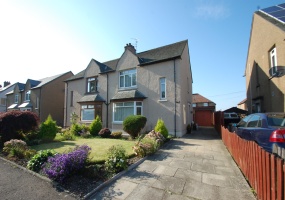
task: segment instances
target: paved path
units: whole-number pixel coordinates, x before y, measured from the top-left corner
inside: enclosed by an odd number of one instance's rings
[[[24,169],[22,169],[0,158],[0,200],[20,200],[18,199],[26,200],[74,200],[75,198],[69,195],[65,192],[59,189],[54,187],[51,181],[40,178],[32,175]]]
[[[158,200],[162,199],[169,200],[189,200],[193,199],[208,200],[252,200],[256,199],[252,193],[250,188],[239,169],[228,152],[216,131],[212,128],[205,128],[205,127],[186,135],[182,138],[174,139],[168,143],[154,155],[150,156],[142,163],[135,168],[129,171],[118,179],[91,196],[89,199],[110,199],[115,200],[120,199],[133,200]]]

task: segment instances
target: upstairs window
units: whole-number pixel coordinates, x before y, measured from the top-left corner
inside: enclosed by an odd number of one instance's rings
[[[196,103],[194,103],[193,102],[192,107],[196,107]]]
[[[119,81],[120,79],[119,87],[122,88],[127,88],[134,87],[138,84],[136,84],[136,80],[137,74],[136,69],[133,69],[129,70],[121,71],[120,74]]]
[[[209,103],[203,103],[204,108],[205,107],[209,106]]]
[[[160,78],[160,98],[161,100],[165,100],[166,98],[166,79],[164,78]]]
[[[25,101],[30,101],[30,95],[31,91],[30,90],[26,92],[25,97]]]
[[[277,59],[277,54],[275,46],[270,52],[270,68],[271,74],[275,74],[276,73]]]
[[[19,95],[17,93],[14,98],[14,103],[16,103],[16,105],[19,101]]]
[[[98,92],[98,87],[97,89],[98,85],[98,82],[97,77],[90,77],[92,78],[88,78],[87,81],[87,93],[93,93]]]

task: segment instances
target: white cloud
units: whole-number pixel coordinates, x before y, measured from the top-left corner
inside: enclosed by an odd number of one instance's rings
[[[207,4],[209,5],[201,5],[196,7],[194,15],[197,17],[206,19],[210,18],[219,19],[224,18],[228,16],[229,16],[229,12],[228,8],[221,4],[222,5],[213,5]]]

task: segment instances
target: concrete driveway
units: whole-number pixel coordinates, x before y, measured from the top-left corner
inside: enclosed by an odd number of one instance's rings
[[[180,200],[198,199],[203,200],[251,200],[256,199],[252,192],[250,187],[239,169],[224,145],[218,133],[211,127],[200,127],[199,130],[194,131],[190,134],[187,134],[182,138],[175,139],[169,142],[154,155],[150,156],[134,169],[130,170],[118,179],[112,182],[105,187],[97,191],[87,199],[100,199],[153,200],[153,199]]]

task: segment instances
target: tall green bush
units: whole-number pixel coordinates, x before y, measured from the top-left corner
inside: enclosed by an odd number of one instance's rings
[[[99,131],[102,129],[102,123],[100,117],[97,115],[95,119],[94,119],[90,125],[89,130],[90,128],[90,134],[94,136],[98,136]]]
[[[45,141],[52,141],[55,137],[58,130],[58,128],[56,123],[57,122],[52,119],[51,115],[48,115],[48,116],[45,122],[44,122],[40,125],[40,129],[39,134],[40,138]]]
[[[131,115],[127,117],[126,117],[124,121],[123,122],[123,130],[127,132],[132,138],[136,138],[139,134],[141,130],[145,125],[147,121],[147,118],[145,116],[139,115]]]
[[[161,133],[166,139],[168,136],[168,131],[165,125],[163,120],[162,119],[158,119],[157,123],[154,130],[156,131],[154,132],[158,132]]]

